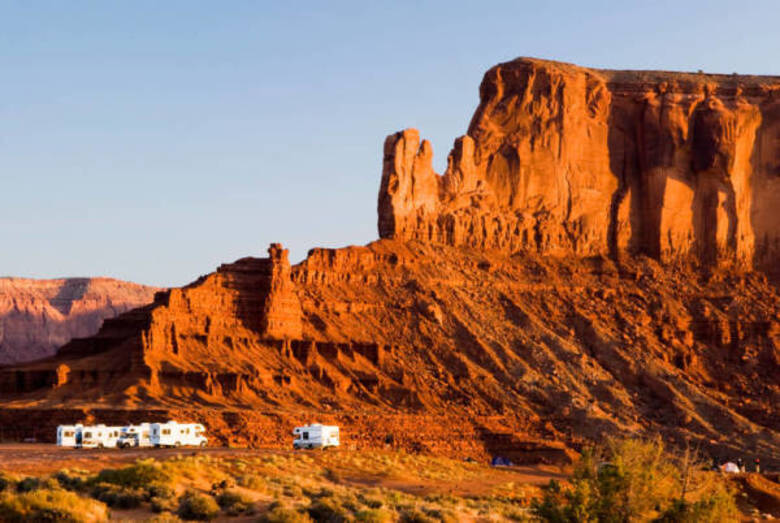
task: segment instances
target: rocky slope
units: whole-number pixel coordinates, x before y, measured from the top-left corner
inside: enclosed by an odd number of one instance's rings
[[[104,319],[114,317],[128,310],[152,302],[154,293],[160,289],[106,278],[76,278],[45,280],[18,278],[0,278],[0,365],[34,360],[54,355],[57,349],[73,338],[90,336],[97,333]]]
[[[779,465],[780,296],[761,269],[776,266],[777,213],[770,212],[778,181],[777,115],[773,112],[780,79],[660,73],[594,71],[557,63],[522,59],[489,70],[481,87],[482,99],[467,136],[458,139],[444,177],[430,169],[431,148],[411,129],[388,137],[378,203],[380,240],[364,247],[312,250],[304,261],[292,268],[281,245],[272,244],[267,258],[241,258],[185,287],[158,294],[154,303],[106,321],[97,336],[71,341],[49,360],[0,369],[1,420],[22,435],[51,419],[134,420],[185,416],[202,420],[225,441],[285,445],[292,424],[316,419],[341,423],[352,446],[396,446],[471,456],[499,453],[523,460],[566,460],[570,448],[616,433],[660,432],[677,445],[689,441],[720,455],[749,452],[771,466]]]

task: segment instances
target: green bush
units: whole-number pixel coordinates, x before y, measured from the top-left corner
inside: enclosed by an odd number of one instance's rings
[[[179,500],[178,515],[181,519],[197,520],[210,520],[215,518],[219,514],[220,509],[213,497],[195,492],[189,491],[181,496]]]
[[[667,453],[661,440],[657,438],[652,440],[625,439],[609,441],[606,447],[598,454],[592,451],[584,452],[572,479],[570,488],[564,489],[556,482],[551,481],[542,498],[533,504],[533,510],[542,520],[559,522],[602,521],[641,521],[654,520],[668,514],[666,521],[679,521],[673,517],[684,517],[685,512],[694,510],[703,515],[706,510],[726,518],[730,506],[734,504],[733,497],[728,491],[715,485],[707,485],[701,502],[690,504],[681,501],[695,474],[692,457],[687,452],[684,459]]]
[[[235,516],[241,514],[253,512],[253,500],[240,492],[233,490],[226,490],[217,497],[217,502],[220,507],[230,515]]]
[[[295,510],[274,503],[266,513],[262,514],[258,520],[259,523],[311,523],[312,519],[306,514],[301,513]]]
[[[676,499],[673,505],[656,521],[666,523],[718,523],[724,521],[737,521],[739,517],[738,510],[732,495],[725,491],[715,493],[703,499],[693,502],[687,502]]]
[[[108,508],[102,503],[81,497],[72,492],[61,490],[50,490],[40,489],[19,494],[14,494],[7,492],[0,494],[0,521],[7,522],[23,522],[28,521],[45,522],[90,523],[108,520]]]
[[[159,463],[152,460],[143,460],[129,466],[118,469],[107,469],[101,470],[93,481],[96,483],[109,483],[125,487],[136,488],[146,488],[150,483],[161,484],[170,482],[171,478],[162,468]]]
[[[91,494],[92,497],[107,504],[110,508],[129,509],[138,507],[144,501],[148,498],[146,490],[124,487],[109,483],[100,483],[92,487]]]

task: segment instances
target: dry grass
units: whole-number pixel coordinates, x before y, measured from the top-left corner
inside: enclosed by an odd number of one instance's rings
[[[22,493],[3,492],[0,496],[0,520],[10,522],[21,521],[58,521],[78,523],[88,523],[104,521],[108,518],[108,509],[106,505],[98,501],[82,497],[72,492],[61,490],[38,489]]]

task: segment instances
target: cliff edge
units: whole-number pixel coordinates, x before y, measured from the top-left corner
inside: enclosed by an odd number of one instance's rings
[[[378,202],[379,237],[518,252],[522,250],[557,255],[643,254],[663,261],[682,258],[708,266],[735,263],[774,272],[780,244],[780,120],[780,77],[598,70],[544,60],[521,58],[490,68],[480,85],[480,102],[466,134],[456,140],[443,176],[432,170],[433,148],[412,128],[389,136],[385,142],[383,172]]]

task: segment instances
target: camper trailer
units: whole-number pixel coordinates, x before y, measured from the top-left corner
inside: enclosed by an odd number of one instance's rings
[[[123,428],[117,442],[117,447],[121,448],[140,447],[148,447],[152,446],[151,439],[151,427],[149,423],[143,423],[139,425],[130,425]]]
[[[57,446],[75,448],[81,446],[83,425],[79,424],[74,425],[60,425],[57,429]]]
[[[108,426],[102,425],[84,426],[81,433],[82,435],[81,448],[112,448],[116,447],[117,442],[121,433],[122,427],[116,426]]]
[[[329,426],[318,424],[312,424],[307,426],[297,427],[292,431],[295,438],[292,445],[296,449],[308,449],[334,447],[340,446],[338,426]]]
[[[184,423],[178,423],[174,421],[170,421],[166,423],[152,423],[150,426],[150,436],[151,444],[156,447],[165,447],[198,446],[205,447],[207,443],[207,439],[204,434],[206,429],[202,424]]]

